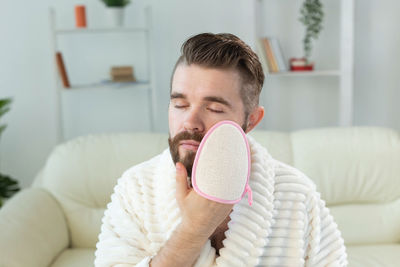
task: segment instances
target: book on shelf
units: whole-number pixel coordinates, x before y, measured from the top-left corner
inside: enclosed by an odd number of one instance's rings
[[[257,47],[260,60],[263,65],[265,72],[273,73],[283,71],[287,71],[288,69],[287,65],[286,65],[282,50],[277,39],[273,37],[265,37],[257,40]]]
[[[262,39],[257,39],[256,46],[258,56],[262,66],[264,72],[267,73],[271,71],[269,71],[269,67],[268,65],[266,52],[264,48],[264,45]]]
[[[278,72],[279,70],[272,48],[272,47],[268,38],[264,38],[263,40],[265,49],[266,50],[267,58],[267,59],[270,63],[271,68],[270,71],[273,72]]]
[[[59,74],[61,78],[63,85],[65,88],[69,88],[71,87],[69,81],[67,73],[63,59],[61,52],[56,52],[56,62]]]
[[[279,71],[288,71],[288,68],[285,60],[283,54],[279,41],[278,42],[277,38],[272,37],[268,40],[270,40],[270,43],[278,65]]]

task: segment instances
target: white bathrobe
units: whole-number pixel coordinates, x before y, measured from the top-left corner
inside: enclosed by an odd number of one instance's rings
[[[337,226],[311,180],[298,170],[272,158],[264,147],[257,143],[252,137],[248,137],[250,145],[252,165],[249,184],[253,192],[253,205],[249,206],[247,196],[234,205],[223,246],[217,255],[209,240],[204,246],[194,266],[198,267],[221,266],[227,267],[242,266],[347,266],[347,259],[343,240]],[[161,154],[126,171],[118,181],[104,215],[96,253],[95,266],[149,266],[149,261],[163,246],[181,221],[180,212],[175,198],[176,182],[175,176],[176,171],[168,149]]]

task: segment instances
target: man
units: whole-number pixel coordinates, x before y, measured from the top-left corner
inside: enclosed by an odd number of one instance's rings
[[[219,121],[230,120],[239,124],[247,134],[263,119],[264,109],[258,105],[259,97],[264,80],[262,68],[257,56],[243,41],[231,34],[212,34],[207,33],[193,36],[182,45],[182,54],[176,64],[172,77],[169,111],[169,148],[161,154],[126,171],[119,180],[105,213],[97,247],[95,266],[274,266],[347,266],[345,249],[338,229],[310,179],[299,171],[271,158],[266,149],[248,137],[252,154],[252,171],[249,183],[253,190],[253,206],[248,206],[246,198],[234,205],[218,203],[200,196],[189,186],[193,161],[200,142],[207,131]]]

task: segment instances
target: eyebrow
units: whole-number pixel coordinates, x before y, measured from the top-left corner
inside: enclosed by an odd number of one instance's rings
[[[228,101],[221,97],[213,96],[208,96],[203,98],[204,101],[213,102],[221,103],[222,104],[232,109],[232,106]],[[181,93],[171,93],[170,99],[179,99],[177,98],[187,99],[186,95],[185,95]]]

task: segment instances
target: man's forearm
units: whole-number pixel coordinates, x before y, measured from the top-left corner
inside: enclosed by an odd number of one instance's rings
[[[185,230],[185,228],[180,225],[173,233],[170,238],[156,256],[151,260],[150,265],[152,267],[178,266],[182,267],[187,266],[192,266],[198,257],[205,243],[207,242],[209,235],[204,235],[196,234],[191,231]]]

